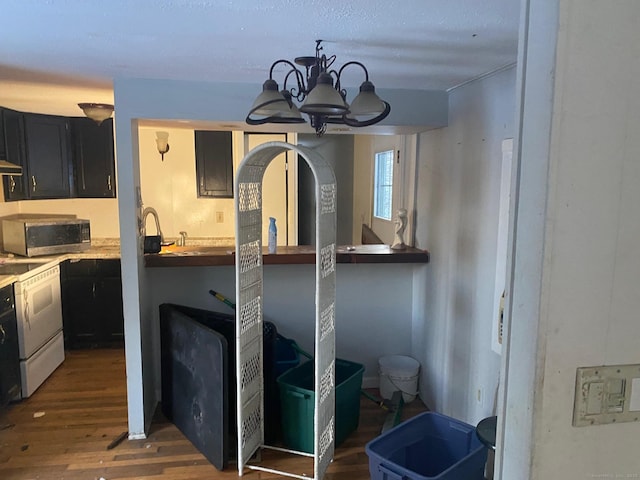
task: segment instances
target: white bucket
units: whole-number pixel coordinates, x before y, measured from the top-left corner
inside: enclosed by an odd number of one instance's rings
[[[380,383],[379,388],[382,398],[387,399],[391,399],[394,392],[398,390],[402,391],[403,401],[407,404],[415,399],[418,392],[418,376],[420,365],[418,361],[411,357],[400,355],[392,355],[379,358],[379,375]]]

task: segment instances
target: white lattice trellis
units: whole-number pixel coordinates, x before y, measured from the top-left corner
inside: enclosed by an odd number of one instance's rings
[[[314,150],[281,142],[270,142],[258,146],[246,155],[239,167],[236,177],[236,296],[237,300],[236,347],[238,457],[238,471],[241,476],[246,468],[267,471],[306,480],[310,477],[265,468],[247,463],[260,448],[282,449],[264,444],[264,400],[262,364],[263,306],[262,222],[262,180],[267,167],[273,159],[284,152],[291,150],[304,159],[314,174],[316,183],[316,259],[315,393],[314,434],[314,479],[321,480],[333,457],[335,445],[335,293],[336,183],[332,167]],[[308,456],[306,452],[287,452]]]

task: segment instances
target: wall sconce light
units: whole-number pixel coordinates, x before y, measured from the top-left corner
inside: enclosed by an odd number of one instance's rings
[[[114,106],[110,104],[94,103],[79,103],[78,105],[83,111],[86,116],[92,120],[93,120],[99,125],[105,120],[111,116],[114,110]]]
[[[162,162],[164,159],[164,154],[170,150],[170,147],[168,143],[168,139],[169,133],[164,131],[156,131],[156,142],[158,151],[161,155]]]

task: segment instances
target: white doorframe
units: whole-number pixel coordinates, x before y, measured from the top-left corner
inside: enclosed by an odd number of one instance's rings
[[[540,2],[522,0],[517,69],[516,124],[517,128],[514,146],[512,200],[513,208],[510,217],[508,250],[503,352],[499,390],[496,442],[495,480],[503,480],[531,478],[535,445],[534,441],[535,433],[534,413],[540,405],[540,386],[541,380],[538,335],[541,311],[542,269],[542,251],[545,235],[547,186],[550,150],[559,13],[559,0]]]

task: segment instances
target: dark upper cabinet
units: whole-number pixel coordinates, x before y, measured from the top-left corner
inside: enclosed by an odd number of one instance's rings
[[[75,185],[75,192],[77,197],[97,198],[112,198],[116,196],[115,189],[115,168],[113,134],[113,119],[107,119],[99,125],[87,118],[71,118],[71,126],[73,146],[73,158]]]
[[[27,172],[26,186],[28,190],[28,198],[33,199],[66,198],[70,197],[69,163],[70,158],[69,147],[69,123],[67,118],[54,116],[26,113],[24,119],[27,166]]]
[[[212,197],[233,198],[233,162],[232,133],[220,131],[195,131],[196,170],[197,176],[199,197]]]
[[[26,188],[26,180],[27,176],[26,161],[26,151],[24,131],[24,114],[13,110],[3,109],[2,114],[4,129],[4,135],[5,157],[7,161],[19,165],[23,167],[23,176],[7,175],[3,177],[5,200],[23,200],[29,197]]]
[[[23,167],[23,176],[3,176],[5,201],[36,199],[79,198],[116,198],[113,120],[108,118],[100,125],[87,118],[81,117],[75,118],[20,112],[0,107],[0,158]]]
[[[6,151],[4,133],[4,118],[3,114],[4,109],[0,107],[0,160],[6,160]]]

